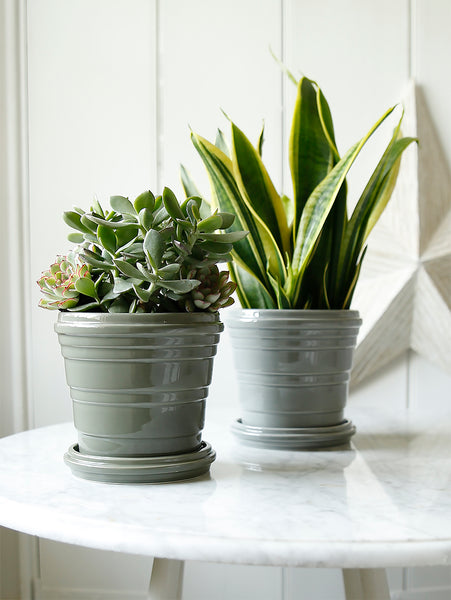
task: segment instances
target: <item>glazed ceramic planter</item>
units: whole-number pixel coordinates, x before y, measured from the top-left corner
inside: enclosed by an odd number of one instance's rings
[[[194,472],[199,466],[195,460],[196,453],[202,453],[207,468],[214,458],[213,450],[205,460],[205,444],[202,439],[206,403],[216,349],[223,326],[217,314],[194,313],[140,314],[79,313],[61,312],[55,326],[64,359],[66,375],[73,403],[74,424],[78,432],[78,444],[72,448],[66,460],[79,476],[100,479],[99,471],[105,473],[109,464],[109,476],[105,480],[111,481],[128,471],[136,477],[146,472],[149,481],[156,472],[172,473],[168,480],[176,479],[181,467],[170,460],[158,457],[189,456]]]
[[[264,310],[245,309],[228,313],[226,323],[231,336],[238,378],[240,402],[242,410],[241,417],[234,425],[234,432],[243,442],[268,447],[298,448],[328,446],[346,442],[355,431],[355,427],[344,416],[353,354],[361,321],[357,311],[343,310]]]

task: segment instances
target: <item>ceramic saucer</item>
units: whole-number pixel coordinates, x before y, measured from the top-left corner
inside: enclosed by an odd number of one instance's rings
[[[180,481],[200,476],[208,472],[211,464],[215,460],[216,454],[208,442],[203,442],[198,450],[186,453],[160,456],[144,457],[126,457],[128,458],[98,456],[80,453],[78,444],[71,445],[64,456],[64,461],[71,469],[74,475],[81,478],[99,482],[114,483],[159,483]]]
[[[327,447],[338,446],[348,443],[356,429],[350,420],[346,420],[334,426],[295,428],[258,427],[244,424],[240,418],[232,424],[232,432],[240,441],[246,444],[262,448],[268,448],[288,450],[309,449],[318,449]]]

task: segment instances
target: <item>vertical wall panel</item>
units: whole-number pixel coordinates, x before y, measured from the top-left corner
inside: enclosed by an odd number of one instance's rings
[[[70,248],[66,238],[69,229],[62,223],[61,213],[75,205],[88,208],[95,194],[101,200],[115,194],[134,195],[151,186],[155,179],[154,122],[154,3],[149,0],[104,0],[72,2],[68,0],[36,0],[28,3],[29,37],[29,66],[31,270],[35,278],[55,258],[55,254]],[[33,381],[32,385],[35,401],[35,422],[37,426],[70,418],[71,412],[55,335],[53,331],[54,313],[35,308],[40,294],[34,285],[32,316],[34,342],[32,350]]]
[[[266,125],[266,142],[264,146],[264,157],[276,182],[279,182],[281,99],[280,70],[270,54],[270,45],[278,54],[281,43],[281,13],[279,0],[231,0],[227,2],[220,0],[164,0],[160,5],[160,69],[160,107],[162,183],[178,186],[180,160],[187,165],[201,185],[203,193],[209,194],[209,187],[202,163],[190,141],[189,127],[213,141],[219,126],[228,134],[229,125],[221,110],[225,111],[251,139],[257,141],[264,120]]]

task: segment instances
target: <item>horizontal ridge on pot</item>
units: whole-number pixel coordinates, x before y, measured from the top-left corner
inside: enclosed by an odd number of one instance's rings
[[[217,314],[130,314],[60,313],[55,329],[58,335],[65,363],[66,375],[73,401],[74,423],[78,431],[80,452],[91,455],[136,457],[175,454],[193,451],[200,447],[205,416],[205,406],[212,375],[213,361],[223,326]]]

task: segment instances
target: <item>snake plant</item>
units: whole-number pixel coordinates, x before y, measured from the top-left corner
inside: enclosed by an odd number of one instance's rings
[[[132,201],[122,196],[113,196],[110,200],[111,210],[104,210],[97,200],[88,212],[79,208],[63,213],[64,221],[75,230],[68,239],[78,245],[66,256],[60,256],[41,276],[37,282],[43,295],[39,306],[52,310],[99,312],[186,312],[203,311],[214,312],[233,303],[231,296],[237,284],[228,280],[229,272],[218,270],[217,263],[231,261],[230,252],[235,242],[241,240],[247,233],[237,230],[227,234],[216,232],[231,227],[235,218],[233,214],[217,211],[207,216],[201,215],[202,200],[198,197],[189,197],[181,205],[170,188],[165,188],[162,195],[157,198],[148,190]]]
[[[415,139],[401,136],[401,117],[387,146],[373,172],[351,215],[348,215],[346,176],[368,140],[393,111],[395,107],[388,109],[364,137],[356,143],[341,157],[337,150],[331,112],[319,85],[304,76],[297,84],[297,94],[289,142],[289,161],[293,186],[292,199],[278,193],[263,163],[261,153],[263,135],[255,148],[235,123],[231,122],[231,138],[229,147],[220,131],[214,144],[192,131],[192,140],[206,167],[212,187],[213,202],[220,210],[235,213],[236,219],[228,231],[249,230],[249,235],[236,243],[232,252],[234,263],[229,266],[237,285],[237,293],[243,308],[316,309],[349,309],[364,257],[368,235],[388,203],[397,179],[402,153]]]

